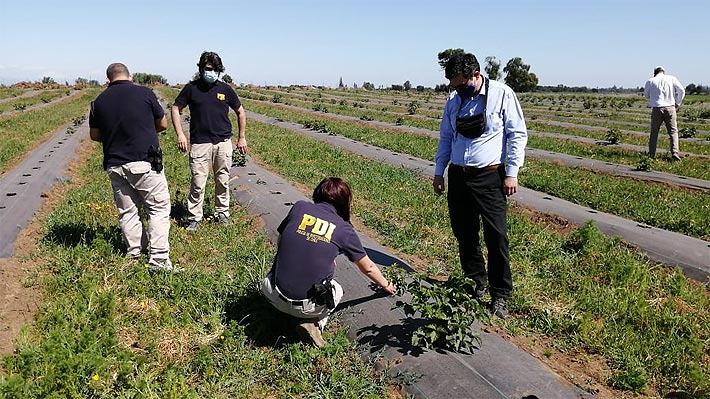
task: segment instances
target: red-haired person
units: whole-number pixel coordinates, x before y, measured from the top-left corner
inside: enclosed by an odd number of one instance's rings
[[[280,234],[277,252],[271,270],[263,281],[262,291],[271,304],[280,311],[303,320],[297,327],[300,337],[319,348],[325,344],[321,334],[330,314],[343,297],[343,288],[333,279],[336,264],[335,259],[339,254],[343,254],[358,267],[360,271],[387,293],[392,294],[396,292],[396,287],[384,277],[379,269],[366,254],[359,238],[350,222],[350,212],[352,193],[346,182],[336,177],[328,177],[321,181],[313,192],[313,203],[306,201],[297,201],[277,229]]]

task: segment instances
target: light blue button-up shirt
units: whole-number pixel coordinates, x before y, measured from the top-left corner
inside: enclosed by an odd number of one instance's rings
[[[488,89],[489,93],[485,93],[485,84],[482,84],[481,91],[477,96],[465,100],[461,107],[461,98],[457,92],[452,92],[445,106],[440,128],[440,136],[436,158],[435,175],[443,175],[449,162],[461,166],[470,166],[479,168],[502,163],[506,165],[506,176],[517,177],[519,169],[523,166],[527,139],[527,130],[519,101],[511,88],[500,82],[490,80]],[[482,113],[486,105],[487,96],[486,129],[480,137],[469,139],[456,132],[456,116],[468,117]]]

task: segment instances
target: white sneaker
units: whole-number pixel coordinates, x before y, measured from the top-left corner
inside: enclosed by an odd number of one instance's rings
[[[183,271],[183,268],[175,267],[169,259],[151,259],[146,266],[147,269],[151,271],[160,271],[174,273],[178,273]]]

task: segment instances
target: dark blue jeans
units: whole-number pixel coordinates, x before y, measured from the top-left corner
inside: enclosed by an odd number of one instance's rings
[[[448,198],[449,214],[453,233],[458,241],[460,260],[464,275],[472,279],[479,285],[489,284],[491,297],[509,298],[512,290],[512,279],[509,258],[509,243],[507,233],[507,217],[506,198],[503,192],[504,166],[491,170],[466,171],[462,168],[452,164],[449,168],[448,181]],[[483,255],[479,235],[482,220],[483,235],[488,253],[488,271]]]

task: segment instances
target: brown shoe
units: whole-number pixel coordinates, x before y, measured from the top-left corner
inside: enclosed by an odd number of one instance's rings
[[[305,322],[301,323],[297,326],[297,332],[299,336],[303,341],[311,344],[318,348],[322,347],[327,343],[323,340],[320,329],[316,323],[310,322]]]

